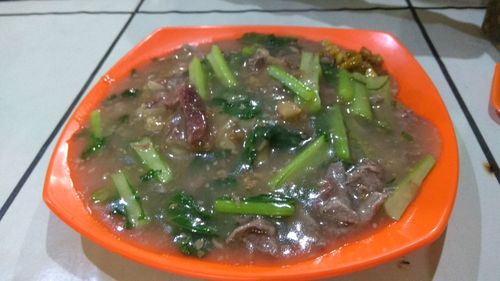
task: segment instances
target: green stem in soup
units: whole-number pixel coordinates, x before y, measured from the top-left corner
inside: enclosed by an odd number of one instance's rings
[[[366,87],[363,83],[354,80],[353,85],[354,93],[354,97],[350,105],[350,112],[357,116],[370,120],[374,119]]]
[[[214,209],[216,212],[232,214],[247,215],[258,215],[276,217],[283,217],[292,216],[295,212],[295,204],[293,200],[278,197],[268,194],[267,194],[257,196],[248,198],[243,198],[239,200],[225,199],[227,198],[217,199],[214,203]]]
[[[436,161],[432,155],[426,155],[418,161],[404,178],[396,184],[395,189],[390,195],[384,203],[384,209],[387,215],[395,220],[399,220],[412,200],[414,199],[418,192],[419,188],[423,181],[434,165]]]
[[[229,67],[220,49],[217,45],[212,45],[211,52],[207,55],[207,59],[209,62],[217,78],[224,86],[229,88],[237,85],[237,81]]]
[[[161,159],[159,155],[156,151],[153,144],[150,139],[146,137],[141,140],[137,142],[131,143],[130,145],[138,155],[142,161],[144,165],[154,172],[156,179],[162,183],[166,183],[171,180],[173,176],[170,167]]]
[[[91,196],[91,199],[93,203],[98,204],[108,202],[113,200],[117,198],[118,197],[118,193],[116,189],[117,188],[103,187],[94,191]]]
[[[111,176],[113,182],[122,200],[124,201],[125,205],[127,222],[127,226],[134,228],[139,226],[146,222],[146,217],[139,198],[136,190],[132,187],[128,181],[124,172],[120,171]]]
[[[306,146],[304,150],[303,150],[285,166],[277,172],[277,174],[272,177],[269,183],[270,186],[275,189],[281,186],[291,180],[296,178],[300,178],[307,174],[308,170],[316,168],[329,158],[329,145],[325,136],[321,136]]]
[[[86,159],[97,152],[103,147],[105,143],[105,139],[103,136],[103,131],[101,121],[101,115],[99,110],[93,110],[90,115],[90,135],[89,140],[86,147],[82,153],[80,158]]]
[[[370,90],[375,90],[379,89],[385,85],[389,81],[389,77],[385,75],[381,75],[383,76],[370,77],[366,77],[365,81],[367,89]]]
[[[313,90],[315,94],[313,98],[309,101],[302,103],[302,106],[306,108],[309,112],[313,113],[318,112],[321,108],[321,102],[319,94],[319,80],[321,72],[321,67],[319,61],[319,55],[311,52],[307,52],[303,51],[301,57],[300,65],[300,69],[302,72],[302,77],[301,79],[303,83]]]
[[[342,110],[338,104],[337,104],[327,111],[328,118],[332,132],[332,137],[336,155],[340,160],[345,161],[350,161],[351,159],[348,137],[343,115]]]
[[[347,103],[352,101],[354,97],[354,91],[351,79],[349,72],[341,68],[338,72],[338,86],[337,91],[338,95],[343,102]]]
[[[338,84],[337,83],[338,70],[336,65],[334,63],[322,62],[320,64],[323,78],[326,83],[329,87],[333,87]]]
[[[204,70],[200,60],[198,57],[194,57],[189,65],[188,72],[189,70],[189,77],[190,81],[194,86],[196,89],[198,94],[203,100],[207,100],[208,97],[207,82]]]
[[[280,82],[288,88],[301,99],[301,101],[305,102],[313,100],[316,95],[313,89],[309,87],[301,81],[292,75],[288,73],[280,67],[275,65],[270,65],[267,69],[268,74]]]

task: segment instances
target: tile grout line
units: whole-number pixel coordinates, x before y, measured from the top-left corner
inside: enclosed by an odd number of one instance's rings
[[[0,222],[4,216],[37,165],[49,146],[64,124],[71,113],[78,103],[80,99],[86,91],[102,66],[128,27],[144,1],[145,0],[140,0],[134,11],[130,16],[109,47],[88,78],[81,89],[59,121],[49,136],[43,144],[26,170],[0,209]]]
[[[417,24],[428,46],[431,51],[451,89],[454,96],[467,120],[491,168],[491,170],[499,183],[500,183],[500,171],[497,163],[474,119],[460,93],[456,85],[432,41],[425,27],[419,17],[416,10],[413,6],[410,0],[404,0],[407,2],[413,17]]]
[[[386,7],[374,6],[376,7],[354,8],[347,7],[335,8],[327,8],[323,9],[319,8],[301,9],[253,9],[231,10],[222,10],[218,9],[210,10],[176,10],[154,11],[137,11],[136,14],[196,14],[219,13],[247,13],[251,12],[266,13],[276,13],[299,12],[324,12],[347,11],[359,11],[392,10],[405,10],[410,8],[408,7]],[[76,15],[80,14],[95,15],[131,14],[131,12],[125,11],[69,11],[67,12],[43,12],[21,13],[0,13],[0,17],[29,16],[58,15]],[[456,9],[460,10],[471,9],[475,9],[482,10],[487,8],[484,6],[442,6],[438,7],[426,6],[421,7],[414,7],[414,9],[421,10],[439,10]]]

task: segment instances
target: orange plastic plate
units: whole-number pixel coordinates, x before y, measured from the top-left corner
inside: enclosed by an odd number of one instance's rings
[[[328,28],[268,26],[202,27],[161,28],[151,34],[116,63],[85,97],[67,123],[53,152],[46,176],[43,197],[49,208],[67,224],[87,238],[115,253],[152,267],[179,274],[210,279],[233,280],[274,280],[281,279],[292,280],[320,278],[348,273],[374,266],[398,257],[430,243],[440,236],[446,225],[454,202],[458,176],[458,157],[456,140],[448,113],[436,89],[429,78],[407,49],[393,36],[387,33],[375,31],[332,29]],[[316,258],[292,264],[276,266],[233,265],[182,256],[177,253],[158,253],[121,240],[92,216],[74,189],[68,166],[68,141],[77,130],[86,124],[89,114],[106,96],[112,82],[128,76],[131,70],[147,63],[153,58],[167,55],[184,44],[198,44],[237,38],[247,32],[273,33],[280,35],[297,36],[318,41],[328,39],[344,47],[359,50],[363,45],[384,57],[386,70],[397,80],[400,88],[399,100],[419,115],[429,120],[438,129],[442,143],[442,149],[436,165],[425,181],[416,199],[409,207],[401,220],[379,230],[364,239],[346,245]]]
[[[498,116],[500,116],[500,62],[496,64],[495,72],[493,77],[491,95],[491,102]]]

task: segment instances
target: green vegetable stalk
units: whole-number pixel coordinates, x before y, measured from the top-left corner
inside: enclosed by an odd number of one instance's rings
[[[86,147],[81,155],[81,158],[85,159],[89,157],[97,152],[101,150],[105,143],[105,139],[103,136],[103,131],[101,121],[101,115],[99,110],[94,110],[90,115],[90,137],[88,143]]]
[[[321,102],[319,94],[319,80],[321,73],[321,68],[320,64],[319,55],[304,51],[301,56],[300,69],[302,72],[302,82],[314,91],[314,97],[309,101],[300,103],[310,112],[313,113],[318,112],[321,108]]]
[[[224,86],[229,88],[237,86],[237,82],[224,57],[221,50],[217,45],[213,45],[211,51],[207,56],[207,60],[208,60],[217,78]]]
[[[216,212],[233,214],[248,215],[258,215],[276,217],[281,217],[292,216],[295,212],[295,206],[293,200],[279,198],[275,196],[267,194],[249,198],[243,198],[238,201],[235,201],[231,199],[217,199],[214,203],[214,209]]]
[[[416,197],[421,184],[436,162],[435,158],[431,155],[426,155],[418,161],[412,168],[410,172],[400,181],[396,184],[395,189],[387,199],[384,204],[384,209],[387,215],[396,220],[399,220],[412,200]]]
[[[349,144],[346,128],[343,115],[342,110],[339,105],[335,105],[328,111],[328,117],[332,131],[332,135],[336,156],[340,159],[344,161],[349,161],[351,160]]]
[[[280,67],[275,65],[270,65],[267,69],[268,74],[280,82],[291,90],[295,94],[302,100],[300,101],[307,102],[313,100],[316,95],[313,89],[312,89],[301,81],[296,78],[292,75],[288,73]]]
[[[354,96],[354,91],[351,79],[349,72],[341,68],[338,72],[338,85],[337,92],[341,100],[345,103],[351,102],[353,100]]]
[[[322,164],[325,160],[329,158],[329,145],[327,141],[325,136],[321,136],[315,140],[311,143],[303,150],[289,163],[277,172],[277,174],[272,177],[269,183],[270,186],[275,189],[294,178],[299,178],[303,176],[307,172],[307,168],[315,168]]]
[[[200,60],[198,57],[194,57],[189,65],[188,72],[189,70],[189,77],[190,81],[194,86],[195,87],[198,94],[203,100],[207,100],[208,96],[207,82],[204,70]]]
[[[159,155],[154,148],[154,146],[150,139],[146,137],[141,140],[137,142],[131,143],[130,145],[138,155],[142,161],[144,165],[148,167],[152,171],[154,171],[149,173],[162,183],[166,183],[173,178],[172,172],[169,166],[161,159]]]
[[[125,206],[127,221],[127,225],[133,228],[137,227],[141,225],[146,222],[146,217],[140,201],[137,196],[137,192],[129,183],[124,172],[120,171],[112,175],[111,177],[120,197],[125,202]]]
[[[350,111],[355,115],[369,120],[373,120],[373,116],[369,99],[366,87],[364,84],[356,81],[353,82],[354,90],[354,97],[350,105]]]

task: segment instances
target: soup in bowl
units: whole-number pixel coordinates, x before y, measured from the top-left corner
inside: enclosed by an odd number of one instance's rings
[[[113,70],[102,80],[99,92],[91,101],[88,96],[81,106],[82,118],[73,118],[78,124],[68,125],[71,131],[64,134],[65,162],[77,196],[87,211],[86,218],[99,225],[101,231],[134,249],[132,255],[114,243],[113,250],[143,262],[157,266],[165,261],[181,261],[163,268],[177,272],[213,278],[221,268],[246,269],[239,272],[224,272],[227,278],[251,276],[251,268],[258,269],[253,278],[279,277],[277,269],[319,264],[296,276],[322,276],[373,264],[405,252],[437,237],[449,214],[456,186],[456,173],[449,184],[452,194],[435,195],[446,203],[432,228],[424,229],[413,242],[404,245],[387,241],[390,250],[378,250],[367,242],[362,255],[350,260],[346,249],[384,235],[401,235],[396,228],[403,221],[415,221],[415,205],[443,161],[451,161],[456,148],[448,118],[439,98],[433,95],[428,99],[443,111],[438,113],[446,122],[420,114],[405,103],[404,92],[428,96],[419,92],[416,84],[410,85],[396,73],[384,47],[359,42],[356,47],[319,31],[315,36],[307,36],[307,32],[291,34],[279,28],[231,28],[231,36],[223,35],[208,42],[180,42],[166,51],[161,48],[162,31],[157,32],[124,58],[130,64],[113,75]],[[398,47],[406,59],[413,63],[414,78],[428,79],[411,57]],[[386,40],[386,45],[393,48],[397,41],[385,34],[360,32],[367,37],[374,34]],[[322,260],[341,256],[345,264],[326,264]],[[164,259],[151,264],[133,253]],[[191,272],[184,266],[197,263],[209,266]]]

